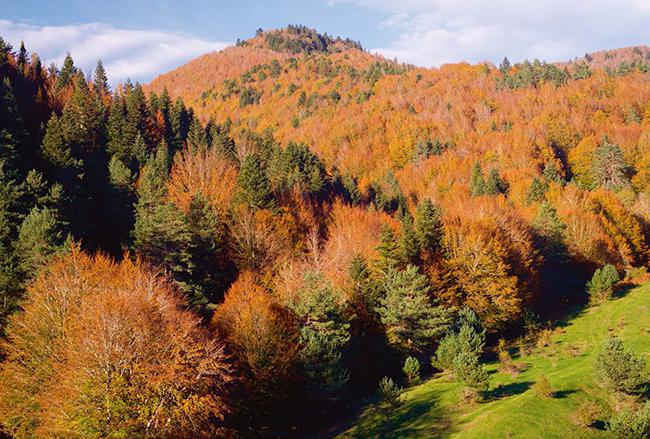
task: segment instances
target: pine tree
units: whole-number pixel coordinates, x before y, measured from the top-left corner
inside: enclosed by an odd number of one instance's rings
[[[144,93],[138,82],[133,89],[126,97],[126,119],[122,133],[122,144],[128,146],[134,144],[139,133],[143,136],[145,143],[149,144],[147,136],[147,125],[149,118],[148,110]]]
[[[645,360],[626,349],[621,339],[615,336],[609,336],[605,341],[602,349],[597,356],[595,361],[594,370],[596,376],[600,383],[609,389],[629,394],[641,394],[647,390],[649,379],[645,370]]]
[[[590,303],[596,304],[608,299],[611,297],[614,291],[614,287],[620,280],[619,274],[615,267],[611,264],[607,264],[601,268],[597,268],[594,273],[591,280],[587,284],[587,291],[589,295]]]
[[[417,205],[415,217],[415,231],[419,243],[420,249],[432,255],[441,250],[444,233],[442,221],[442,212],[439,206],[433,204],[430,199],[426,198]]]
[[[392,270],[387,274],[385,282],[385,295],[381,300],[381,304],[378,310],[382,323],[386,326],[389,339],[397,346],[409,352],[423,352],[431,348],[439,337],[443,335],[451,322],[448,311],[441,306],[436,305],[430,294],[430,288],[426,277],[418,272],[417,267],[409,265],[404,271],[398,271]]]
[[[476,162],[473,166],[470,181],[470,192],[473,197],[480,196],[485,194],[485,185],[486,185],[480,163]]]
[[[63,237],[60,224],[57,213],[50,209],[34,207],[21,224],[17,240],[15,246],[15,250],[19,260],[18,266],[22,274],[28,278],[33,276],[63,244]]]
[[[107,124],[107,150],[108,154],[121,160],[128,164],[131,158],[129,145],[124,142],[124,132],[126,121],[126,110],[124,101],[117,91],[113,93]]]
[[[274,206],[274,202],[268,177],[262,166],[259,156],[256,154],[249,154],[244,159],[239,172],[237,180],[238,188],[237,199],[252,208],[259,209],[270,208]]]
[[[623,153],[619,146],[611,142],[605,137],[600,145],[594,153],[593,164],[593,172],[597,183],[602,187],[607,189],[616,190],[628,184],[627,171],[627,166],[624,160]]]
[[[533,227],[537,230],[539,234],[548,239],[550,243],[559,244],[562,240],[566,226],[559,217],[556,210],[548,201],[544,200],[539,206],[535,219],[533,221]]]
[[[313,393],[312,397],[336,400],[340,392],[347,383],[349,378],[349,373],[342,365],[342,350],[350,340],[350,325],[347,320],[340,304],[336,300],[337,294],[329,283],[319,274],[307,273],[304,278],[304,286],[295,293],[296,299],[289,305],[299,319],[301,324],[300,335],[301,349],[299,355],[306,375],[309,380]]]

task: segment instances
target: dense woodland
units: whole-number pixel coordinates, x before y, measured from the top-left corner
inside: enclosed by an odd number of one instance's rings
[[[69,55],[62,66],[43,66],[38,56],[0,40],[0,324],[3,337],[0,370],[0,429],[9,437],[283,437],[321,430],[347,414],[349,406],[378,390],[389,394],[395,382],[450,369],[471,395],[488,386],[481,362],[500,338],[512,340],[609,293],[618,276],[632,282],[644,274],[650,253],[650,51],[640,47],[614,66],[592,64],[589,56],[563,66],[536,61],[512,65],[506,58],[500,66],[456,64],[430,70],[399,64],[365,52],[359,43],[321,35],[300,25],[263,33],[223,51],[204,56],[143,86],[127,82],[112,89],[100,61],[93,73],[79,70]],[[472,348],[458,353],[457,342],[464,337]]]

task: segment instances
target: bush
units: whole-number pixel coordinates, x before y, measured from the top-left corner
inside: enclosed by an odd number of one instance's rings
[[[454,359],[460,354],[464,352],[478,357],[482,354],[485,341],[485,333],[472,310],[461,310],[460,316],[460,329],[456,332],[450,332],[442,339],[439,345],[434,358],[432,358],[432,365],[436,368],[446,371],[452,370]]]
[[[613,288],[620,280],[619,274],[614,266],[610,264],[606,264],[602,269],[596,269],[591,280],[587,284],[587,289],[589,296],[590,303],[595,304],[600,303],[610,298],[613,293]]]
[[[608,430],[618,437],[629,439],[645,439],[650,437],[650,402],[646,402],[644,406],[636,411],[632,409],[625,409],[618,413],[608,424]]]
[[[576,425],[587,428],[593,425],[603,413],[601,407],[592,400],[583,400],[577,409],[572,414],[571,418]]]
[[[595,362],[594,371],[597,378],[606,387],[613,390],[629,394],[642,393],[647,389],[647,377],[645,373],[645,360],[625,348],[621,339],[615,336],[611,336],[607,338],[601,351],[597,356]]]
[[[406,377],[408,382],[410,385],[415,384],[420,381],[420,362],[414,357],[410,356],[406,358],[404,365],[402,369]]]
[[[551,386],[545,375],[541,375],[537,381],[533,386],[533,390],[538,397],[548,398],[552,398],[554,395],[554,391]]]

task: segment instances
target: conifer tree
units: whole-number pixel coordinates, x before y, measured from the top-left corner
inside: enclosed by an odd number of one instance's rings
[[[402,252],[400,248],[399,242],[392,228],[383,223],[380,234],[380,243],[377,248],[377,252],[379,253],[379,259],[376,261],[375,266],[380,274],[385,274],[401,265],[402,261]]]
[[[441,247],[444,234],[442,220],[442,212],[440,208],[432,203],[430,199],[426,198],[417,205],[415,217],[415,230],[419,245],[422,250],[431,254],[436,253]]]
[[[470,181],[470,192],[473,197],[480,196],[485,194],[485,182],[483,174],[480,163],[476,162],[473,166]]]
[[[506,194],[508,190],[508,186],[506,181],[500,176],[499,172],[495,169],[491,169],[484,187],[484,193],[488,195],[496,195],[500,193]]]
[[[239,201],[254,209],[261,209],[273,207],[274,202],[268,177],[262,166],[259,156],[256,154],[249,154],[244,159],[237,178],[238,190],[237,197]]]
[[[418,238],[413,225],[413,220],[408,212],[402,219],[402,232],[399,243],[400,246],[402,259],[405,263],[418,266],[420,262],[420,248]]]
[[[437,305],[431,296],[427,278],[418,271],[417,267],[410,265],[403,271],[392,270],[387,274],[385,282],[385,295],[382,299],[378,310],[382,323],[386,326],[389,339],[397,346],[409,352],[425,352],[433,347],[437,339],[443,335],[451,323],[450,314],[444,307]]]
[[[105,69],[102,61],[98,60],[95,70],[94,74],[93,85],[93,90],[97,95],[101,96],[105,96],[110,93],[110,89]]]
[[[61,70],[57,79],[56,86],[57,90],[60,90],[72,83],[73,79],[77,72],[74,62],[72,58],[69,53],[67,53]]]
[[[535,176],[532,180],[526,195],[526,203],[530,204],[533,202],[538,202],[543,200],[545,195],[546,190],[546,186],[541,182],[539,178]]]
[[[616,336],[609,336],[605,341],[602,349],[598,354],[595,361],[594,370],[596,376],[600,383],[609,389],[629,394],[642,393],[646,391],[648,387],[649,381],[645,367],[645,360],[627,349],[620,338]]]
[[[597,183],[603,188],[615,190],[619,189],[628,183],[627,174],[627,166],[624,160],[623,153],[620,147],[610,141],[606,136],[594,153],[593,164],[594,169],[593,171]]]

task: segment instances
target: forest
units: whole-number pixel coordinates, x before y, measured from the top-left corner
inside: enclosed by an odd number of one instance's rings
[[[388,414],[400,387],[445,371],[459,384],[462,400],[480,401],[490,382],[483,363],[509,345],[526,343],[543,333],[545,325],[610,298],[619,286],[648,282],[650,226],[650,51],[646,48],[592,55],[562,64],[544,62],[457,64],[427,69],[391,61],[365,51],[360,43],[319,33],[302,25],[262,32],[220,52],[207,54],[144,85],[128,81],[112,88],[101,60],[92,72],[83,72],[69,55],[61,66],[44,66],[38,55],[0,40],[0,435],[9,438],[56,437],[303,437],[319,434],[346,417],[358,402],[377,394]],[[628,356],[635,372],[621,391],[647,398],[644,363]],[[614,339],[609,348],[624,352]]]

